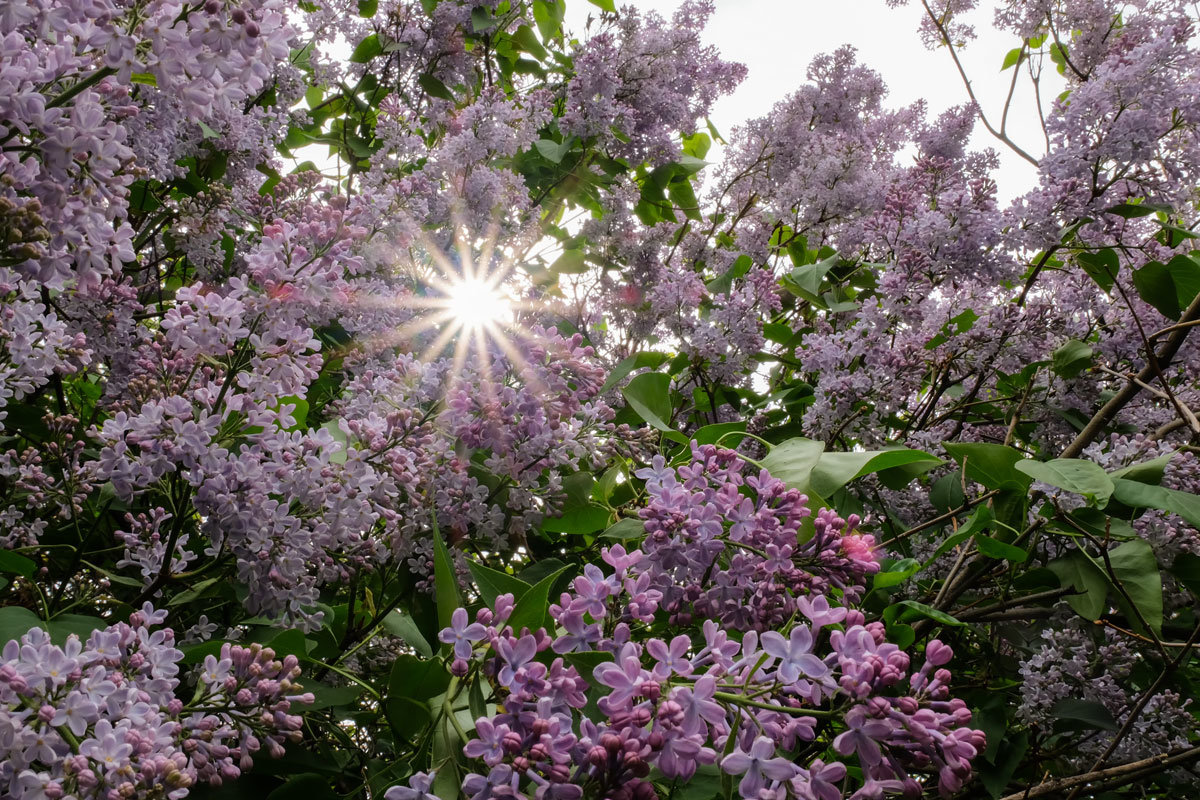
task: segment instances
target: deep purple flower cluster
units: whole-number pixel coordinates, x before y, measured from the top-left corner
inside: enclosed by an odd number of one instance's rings
[[[884,627],[850,606],[867,574],[878,569],[868,540],[827,510],[819,514],[813,538],[799,544],[800,523],[807,514],[806,499],[764,473],[741,482],[737,454],[707,446],[694,448],[692,461],[672,470],[660,462],[641,473],[650,496],[643,549],[605,548],[601,553],[611,572],[590,564],[550,610],[557,629],[515,630],[507,624],[515,605],[510,594],[475,612],[475,622],[460,608],[440,638],[453,649],[451,671],[463,680],[486,680],[499,704],[496,715],[479,718],[463,753],[485,768],[466,777],[462,791],[475,800],[497,795],[574,800],[583,796],[641,800],[657,797],[652,768],[666,781],[690,779],[707,764],[739,777],[739,792],[743,798],[832,798],[921,791],[924,774],[934,773],[944,794],[961,788],[984,741],[983,733],[968,727],[972,713],[948,692],[950,648],[935,639],[926,644],[924,666],[910,673],[910,655],[886,640]],[[411,798],[429,776],[416,776],[411,788],[389,789],[390,800]],[[861,771],[861,783],[845,779],[854,763]]]
[[[194,695],[187,704],[179,698],[181,652],[175,648],[171,628],[159,628],[167,614],[146,605],[126,622],[93,632],[85,643],[73,634],[60,647],[39,627],[4,645],[0,662],[0,782],[5,796],[30,800],[56,800],[63,797],[104,799],[166,797],[179,800],[199,781],[217,785],[251,767],[254,755],[263,748],[272,756],[282,755],[284,743],[300,739],[301,719],[290,713],[293,703],[312,703],[312,696],[295,683],[300,671],[295,655],[278,660],[270,648],[224,644],[218,656],[208,655],[196,677]]]

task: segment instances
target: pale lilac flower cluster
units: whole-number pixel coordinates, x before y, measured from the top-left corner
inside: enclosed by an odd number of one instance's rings
[[[1020,666],[1021,681],[1018,717],[1028,724],[1051,729],[1060,718],[1060,703],[1086,703],[1095,706],[1118,723],[1123,722],[1138,702],[1144,688],[1138,688],[1135,673],[1141,659],[1124,635],[1110,629],[1098,632],[1095,626],[1072,617],[1064,607],[1057,616],[1055,626],[1044,631]],[[1169,689],[1162,689],[1150,698],[1128,735],[1122,739],[1113,757],[1122,761],[1132,761],[1187,746],[1200,727],[1189,708],[1192,702]],[[1112,743],[1113,731],[1100,731],[1080,742],[1078,751],[1070,756],[1072,762],[1081,769],[1086,767]]]
[[[689,780],[703,764],[739,777],[739,794],[746,799],[878,797],[887,792],[921,792],[923,775],[933,773],[944,793],[959,789],[971,774],[971,762],[984,745],[983,733],[967,727],[972,715],[963,702],[948,695],[950,648],[935,639],[926,644],[924,665],[911,673],[909,655],[886,640],[883,625],[838,602],[852,599],[874,562],[869,541],[842,530],[831,514],[820,515],[815,538],[822,542],[799,554],[779,547],[786,539],[795,546],[805,500],[764,474],[744,484],[759,501],[738,494],[737,472],[724,451],[699,447],[692,462],[674,471],[659,463],[643,474],[651,498],[643,549],[604,548],[601,555],[611,572],[590,564],[550,610],[558,629],[515,630],[507,623],[515,608],[513,595],[502,595],[471,617],[460,608],[439,638],[453,649],[451,671],[466,680],[485,679],[500,703],[496,715],[479,718],[463,753],[483,766],[463,780],[463,792],[477,800],[495,795],[574,799],[584,797],[654,800],[658,792],[646,779],[654,767],[667,779]],[[721,598],[743,597],[752,576],[765,582],[763,593],[790,596],[770,604],[749,596],[750,613],[739,614],[730,606],[693,618],[686,612],[714,602],[698,593],[692,559],[708,560],[705,581],[737,589]],[[414,798],[429,777],[417,774],[410,788],[389,789],[389,800]],[[732,505],[713,492],[707,506],[698,503],[708,482],[720,482]],[[800,763],[786,754],[802,751],[823,755]],[[771,575],[787,575],[790,591],[771,583]],[[861,779],[846,781],[850,765],[860,768]]]
[[[578,46],[573,56],[575,69],[566,90],[566,111],[559,122],[564,135],[598,139],[615,155],[633,163],[670,161],[679,155],[678,133],[692,134],[718,97],[731,92],[746,74],[744,65],[722,61],[715,48],[700,44],[701,31],[715,8],[710,0],[688,0],[678,7],[670,22],[653,12],[642,15],[631,5],[623,9],[615,30],[599,33]]]
[[[6,642],[0,655],[0,787],[6,797],[36,800],[68,797],[101,799],[166,797],[179,800],[198,782],[218,785],[251,767],[254,755],[264,748],[272,756],[282,755],[284,743],[299,740],[302,720],[290,712],[293,704],[313,702],[295,681],[300,671],[295,655],[276,660],[271,649],[224,644],[218,656],[208,655],[196,677],[193,699],[187,704],[175,694],[181,687],[180,653],[170,628],[160,628],[167,614],[146,605],[126,622],[93,632],[85,643],[72,633],[62,646],[55,645],[45,631],[35,627],[19,639]]]

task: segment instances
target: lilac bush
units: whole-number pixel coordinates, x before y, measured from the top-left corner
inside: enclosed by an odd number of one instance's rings
[[[761,115],[724,132],[708,117],[747,74],[708,42],[716,3],[690,0],[668,14],[591,0],[582,30],[566,28],[566,0],[11,0],[0,11],[0,795],[28,798],[231,797],[687,800],[1181,795],[1194,788],[1200,737],[1193,700],[1200,625],[1200,393],[1196,9],[1181,1],[1037,0],[983,9],[973,0],[896,1],[963,93],[953,108],[893,104],[883,61],[845,46],[817,56]],[[987,23],[1013,44],[990,61],[1012,82],[1002,106],[983,96],[963,54]],[[1002,148],[1036,170],[1011,202],[998,189]]]

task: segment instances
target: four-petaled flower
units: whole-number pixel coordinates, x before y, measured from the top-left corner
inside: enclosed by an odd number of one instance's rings
[[[468,614],[466,609],[460,607],[454,610],[451,617],[451,625],[440,632],[438,637],[441,642],[448,644],[453,644],[454,656],[464,659],[470,659],[473,649],[472,644],[481,640],[486,636],[486,628],[478,622],[468,624]]]
[[[801,675],[818,679],[828,676],[830,668],[819,658],[811,653],[813,642],[812,634],[807,626],[797,625],[792,630],[789,639],[785,640],[782,635],[774,631],[768,631],[761,636],[762,650],[781,660],[776,673],[785,684],[792,684],[799,680]]]
[[[739,794],[748,800],[759,797],[761,791],[766,788],[769,781],[787,781],[797,774],[799,768],[788,759],[775,756],[775,745],[769,737],[759,736],[754,740],[748,752],[739,749],[728,755],[721,762],[721,768],[727,773],[733,775],[744,774],[739,784]]]

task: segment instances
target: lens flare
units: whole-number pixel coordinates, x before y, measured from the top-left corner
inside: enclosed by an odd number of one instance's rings
[[[446,310],[453,321],[467,331],[472,331],[510,322],[512,318],[512,309],[511,300],[494,282],[478,278],[467,278],[450,283],[447,290]]]

